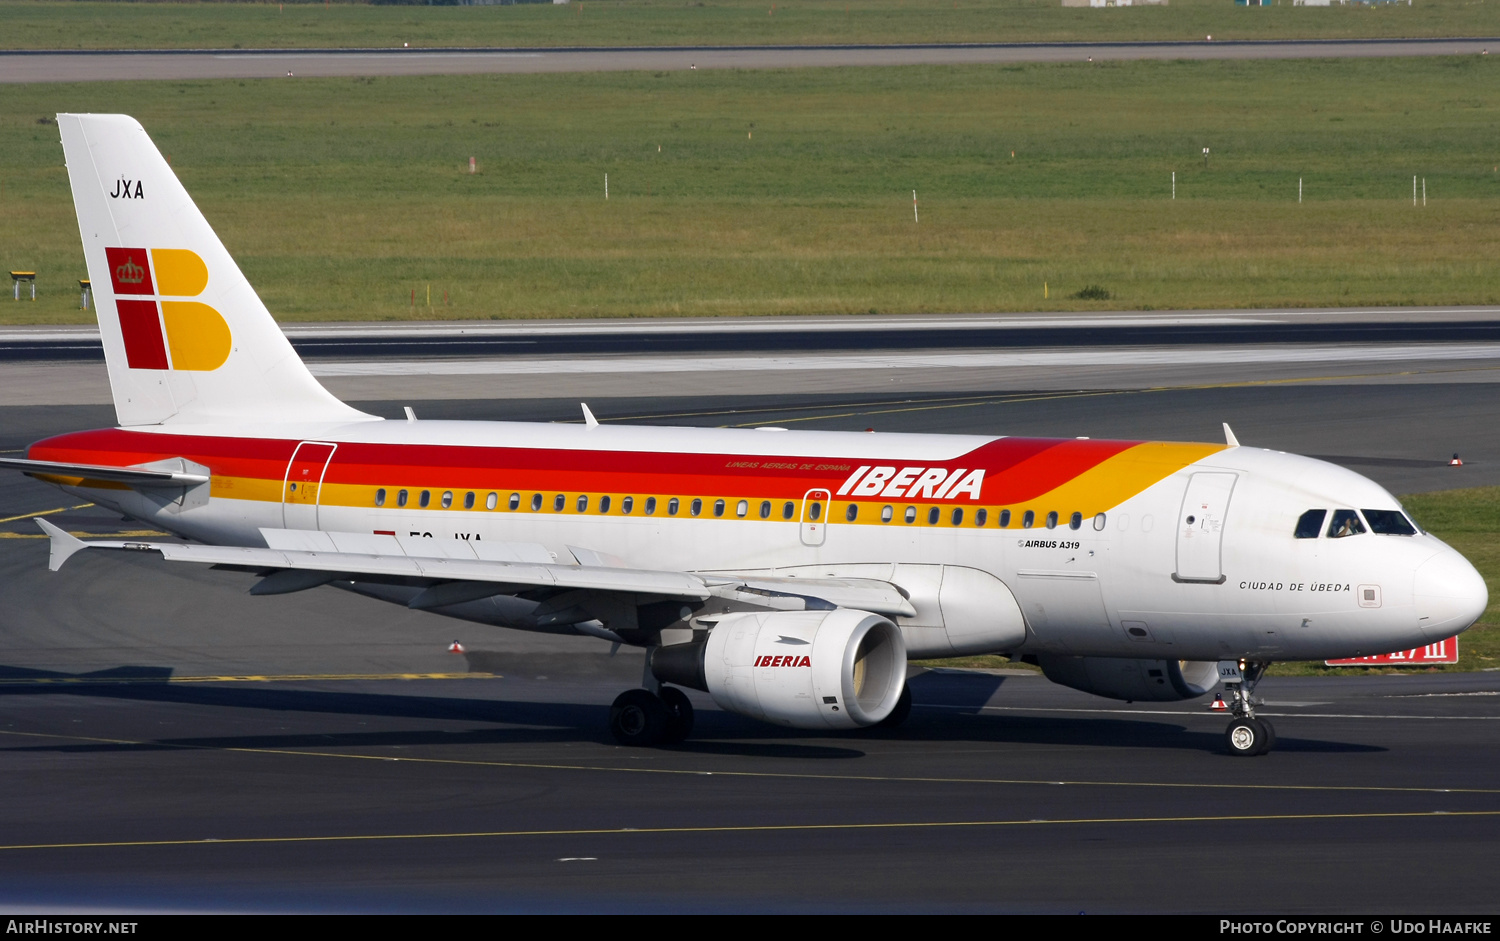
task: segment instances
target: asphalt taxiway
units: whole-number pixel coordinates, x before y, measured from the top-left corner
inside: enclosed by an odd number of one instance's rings
[[[23,50],[0,52],[0,83],[307,77],[378,76],[734,69],[981,64],[1144,60],[1359,58],[1486,54],[1500,39],[1470,38],[1343,40],[1280,40],[1077,43],[1073,42],[811,46],[736,46],[573,48],[402,48],[275,50],[105,50],[61,52]]]
[[[823,735],[782,730],[724,714],[697,693],[698,731],[681,749],[617,748],[603,730],[609,701],[640,678],[640,656],[595,640],[492,631],[322,588],[283,597],[248,597],[248,577],[134,556],[78,557],[57,574],[46,571],[46,546],[27,515],[41,512],[74,532],[119,533],[138,527],[22,477],[0,477],[0,744],[9,771],[0,790],[0,905],[11,909],[103,906],[149,910],[572,911],[631,910],[1376,912],[1460,915],[1491,909],[1490,881],[1500,829],[1500,673],[1272,679],[1260,686],[1280,741],[1271,755],[1243,761],[1220,754],[1225,720],[1200,703],[1127,705],[1075,693],[1029,674],[927,671],[912,679],[917,708],[900,731]],[[602,421],[1208,438],[1227,419],[1243,441],[1337,459],[1401,492],[1500,482],[1493,382],[1237,383],[1231,371],[1213,388],[889,394],[619,396],[590,403]],[[12,451],[45,434],[110,423],[108,405],[0,407],[0,449]],[[491,400],[472,397],[425,400],[423,417],[577,420],[574,397]],[[358,403],[394,418],[401,399]],[[1464,467],[1445,466],[1452,449],[1465,450]]]

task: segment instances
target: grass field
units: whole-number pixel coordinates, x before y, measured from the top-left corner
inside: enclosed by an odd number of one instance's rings
[[[1158,62],[1013,66],[8,86],[0,138],[0,265],[39,271],[39,302],[0,301],[0,321],[79,321],[74,280],[85,275],[55,124],[43,123],[57,110],[126,111],[140,118],[278,317],[304,320],[572,316],[611,316],[1474,303],[1500,303],[1494,260],[1500,252],[1500,56],[1460,58],[1273,62]],[[1412,175],[1426,180],[1427,207],[1412,207]],[[1071,297],[1091,283],[1111,291],[1109,301]],[[911,190],[919,190],[921,222],[913,222]]]
[[[1329,667],[1320,662],[1292,662],[1273,664],[1267,675],[1355,675],[1373,672],[1396,673],[1424,670],[1431,672],[1463,672],[1500,669],[1500,486],[1403,496],[1403,505],[1423,528],[1444,540],[1472,562],[1485,579],[1491,600],[1482,619],[1459,636],[1460,659],[1458,664],[1422,667]],[[918,662],[925,666],[982,669],[1037,669],[999,656],[980,656]]]
[[[1061,8],[1059,0],[624,0],[472,7],[374,6],[361,3],[131,3],[64,0],[14,0],[0,4],[0,49],[168,48],[325,48],[344,47],[561,46],[1079,41],[1243,39],[1500,36],[1500,5],[1491,0],[1421,0],[1414,4],[1363,4],[1317,8],[1291,6],[1237,7],[1228,0],[1172,0],[1169,6],[1092,9]]]

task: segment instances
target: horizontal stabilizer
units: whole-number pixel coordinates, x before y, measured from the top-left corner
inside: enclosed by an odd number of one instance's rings
[[[0,458],[0,469],[12,469],[34,476],[74,477],[123,483],[136,488],[167,487],[189,487],[209,483],[209,475],[193,473],[132,467],[118,467],[9,458]]]
[[[37,524],[49,538],[50,547],[49,570],[58,571],[72,555],[88,547],[88,544],[44,519],[36,519]]]

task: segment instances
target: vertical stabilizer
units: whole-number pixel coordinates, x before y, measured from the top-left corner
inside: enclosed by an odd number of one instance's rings
[[[140,124],[126,115],[57,115],[117,413],[121,426],[169,423],[268,422],[341,422],[373,418],[340,402],[314,379]]]

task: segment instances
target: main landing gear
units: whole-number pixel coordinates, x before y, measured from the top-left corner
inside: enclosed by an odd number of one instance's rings
[[[623,745],[634,746],[674,745],[682,743],[691,733],[694,721],[693,707],[687,696],[678,688],[661,686],[659,694],[642,688],[628,690],[618,696],[610,708],[609,729],[616,741]]]
[[[1230,755],[1248,757],[1264,754],[1274,746],[1276,739],[1274,727],[1268,720],[1255,717],[1254,710],[1253,690],[1265,673],[1268,663],[1240,661],[1238,680],[1225,679],[1225,689],[1230,698],[1229,704],[1234,717],[1224,734]]]

